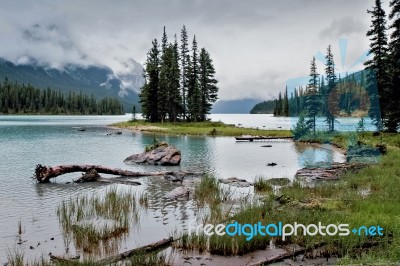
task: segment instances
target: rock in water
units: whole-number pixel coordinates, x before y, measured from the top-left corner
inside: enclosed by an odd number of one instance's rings
[[[181,187],[177,187],[171,191],[165,194],[164,197],[166,199],[187,199],[189,198],[191,189],[187,187],[179,186]]]
[[[240,179],[235,177],[229,177],[231,178],[223,179],[219,179],[220,183],[221,183],[233,186],[240,187],[248,187],[253,185],[253,184],[249,182],[244,179]]]
[[[136,163],[139,164],[165,165],[179,165],[181,160],[181,151],[171,146],[160,146],[150,151],[139,154],[135,154],[128,157],[124,160],[125,163],[130,164]]]

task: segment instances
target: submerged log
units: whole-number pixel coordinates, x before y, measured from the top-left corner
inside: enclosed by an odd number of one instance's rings
[[[114,178],[112,179],[106,178],[102,178],[95,169],[90,169],[89,171],[85,173],[79,178],[75,180],[74,179],[74,183],[93,182],[98,182],[107,183],[118,184],[133,185],[138,186],[136,185],[141,185],[141,183],[136,181],[130,180],[122,180]]]
[[[173,238],[171,237],[169,238],[160,240],[160,241],[144,246],[127,251],[114,256],[111,256],[100,260],[96,262],[96,264],[101,265],[108,265],[123,260],[132,256],[140,254],[141,255],[147,254],[160,249],[168,246],[173,242]]]
[[[296,245],[292,247],[289,245],[285,247],[286,253],[275,255],[277,256],[268,257],[260,261],[250,264],[248,265],[253,266],[257,266],[268,265],[273,263],[277,263],[283,261],[287,259],[293,258],[308,251],[316,250],[317,249],[325,246],[325,242],[321,242],[315,244],[310,247],[306,248]],[[327,260],[328,262],[328,258],[329,257],[325,256]],[[320,254],[323,255],[329,255],[327,254]]]
[[[76,172],[83,172],[88,173],[92,170],[95,170],[97,173],[110,174],[127,177],[133,177],[156,176],[161,176],[171,174],[173,174],[173,172],[162,171],[158,172],[135,172],[126,170],[111,168],[99,165],[61,165],[52,167],[44,166],[38,164],[35,169],[35,173],[33,177],[39,182],[43,183],[48,182],[50,179],[64,174]]]
[[[105,183],[117,184],[130,185],[136,186],[141,185],[141,183],[137,181],[129,180],[117,180],[113,178],[112,180],[108,178],[99,178],[95,181]]]
[[[74,257],[62,256],[57,256],[50,253],[49,255],[51,260],[52,260],[64,263],[73,263],[74,260],[78,260],[80,257],[80,255],[72,256]]]

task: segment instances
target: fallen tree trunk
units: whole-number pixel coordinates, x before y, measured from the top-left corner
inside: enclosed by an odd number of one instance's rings
[[[136,172],[125,170],[119,169],[115,169],[99,165],[61,165],[52,167],[44,166],[38,164],[35,170],[35,174],[33,178],[42,183],[49,182],[50,179],[64,174],[76,172],[88,172],[94,169],[98,173],[118,175],[118,176],[133,177],[153,176],[168,175],[172,175],[173,172],[162,171],[158,172]]]
[[[127,251],[119,254],[102,259],[96,262],[96,264],[103,265],[108,265],[120,261],[138,254],[143,255],[143,254],[147,254],[165,247],[170,245],[173,241],[172,237],[169,238],[160,240],[160,241],[144,246]]]
[[[78,260],[80,257],[80,255],[74,256],[76,257],[72,257],[66,258],[67,257],[53,255],[50,253],[49,255],[51,260],[54,260],[59,262],[70,263],[74,260]]]

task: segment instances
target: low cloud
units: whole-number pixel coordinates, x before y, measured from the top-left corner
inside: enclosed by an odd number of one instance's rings
[[[358,20],[353,17],[345,17],[338,19],[334,19],[329,26],[321,31],[320,31],[319,35],[321,38],[328,39],[336,39],[351,35],[352,34],[365,34],[366,25],[359,20]]]

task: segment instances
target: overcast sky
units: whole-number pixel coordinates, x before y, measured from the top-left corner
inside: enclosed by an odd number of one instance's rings
[[[61,68],[65,63],[98,64],[109,66],[118,74],[129,70],[125,65],[131,58],[143,64],[152,39],[160,38],[164,24],[171,41],[174,33],[180,34],[183,23],[191,36],[195,33],[200,47],[204,47],[210,52],[215,64],[220,90],[220,98],[225,100],[247,98],[270,99],[283,89],[288,79],[308,75],[310,59],[320,51],[324,55],[327,45],[332,44],[339,73],[359,69],[361,65],[353,66],[357,59],[368,50],[369,40],[364,36],[370,25],[370,15],[365,12],[373,6],[373,0],[232,0],[74,0],[1,0],[0,19],[0,56],[17,63],[25,63],[28,56],[35,58],[40,62]],[[343,63],[339,47],[339,39],[348,40],[345,61]],[[319,63],[319,71],[323,71],[323,64]],[[383,2],[386,9],[388,4],[387,0]]]

